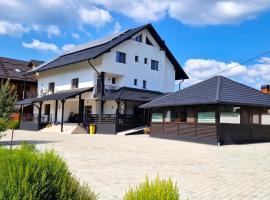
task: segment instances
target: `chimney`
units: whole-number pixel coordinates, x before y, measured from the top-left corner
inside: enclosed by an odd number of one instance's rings
[[[270,85],[262,85],[261,88],[261,92],[266,94],[270,94]]]

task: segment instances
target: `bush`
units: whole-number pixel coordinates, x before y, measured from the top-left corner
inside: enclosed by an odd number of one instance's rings
[[[151,132],[151,131],[150,127],[145,128],[143,129],[144,133],[145,134],[149,135]]]
[[[0,132],[3,132],[7,130],[7,121],[2,118],[0,118]]]
[[[158,176],[155,180],[151,181],[146,177],[145,183],[141,183],[141,184],[134,188],[130,188],[126,193],[123,199],[124,200],[179,200],[179,195],[178,191],[177,184],[174,184],[171,179],[167,180],[161,180]]]
[[[80,185],[79,181],[70,173],[66,164],[54,151],[38,152],[34,146],[24,144],[20,149],[8,150],[0,147],[0,199],[21,200],[94,200],[98,198],[91,189],[86,185]]]
[[[7,124],[7,129],[16,130],[19,126],[19,121],[17,120],[10,120]]]

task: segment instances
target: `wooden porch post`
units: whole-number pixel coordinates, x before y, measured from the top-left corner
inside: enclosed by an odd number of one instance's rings
[[[58,100],[55,100],[55,117],[54,122],[56,125],[57,121],[58,109]]]
[[[118,132],[119,122],[119,115],[120,103],[122,103],[118,100],[116,100],[117,105],[116,114],[116,128],[115,132],[117,133]]]
[[[19,119],[19,127],[20,127],[22,116],[22,109],[23,105],[20,106]]]
[[[62,106],[62,110],[61,123],[61,132],[63,132],[63,128],[64,114],[64,105],[66,100],[64,98],[62,101],[61,99]]]
[[[82,108],[81,101],[81,93],[79,96],[79,106],[78,110],[79,108],[78,112],[79,114],[78,125],[80,125],[82,120],[82,114],[81,110],[82,112],[81,106]]]
[[[43,102],[39,102],[40,106],[39,104],[39,108],[38,121],[38,129],[41,129],[41,118],[42,106]]]

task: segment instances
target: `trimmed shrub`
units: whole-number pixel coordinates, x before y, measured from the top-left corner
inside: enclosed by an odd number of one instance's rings
[[[179,195],[177,185],[176,183],[173,183],[171,179],[167,180],[161,180],[158,176],[155,180],[151,181],[150,182],[147,176],[145,182],[140,184],[136,187],[134,188],[130,188],[126,193],[123,199],[124,200],[179,200]]]
[[[145,128],[143,129],[144,133],[145,134],[149,135],[151,132],[151,131],[150,127]]]
[[[94,200],[98,199],[93,191],[86,185],[80,185],[79,181],[70,173],[66,164],[54,151],[38,152],[33,145],[28,145],[24,144],[20,149],[8,150],[0,147],[0,199],[19,200]]]

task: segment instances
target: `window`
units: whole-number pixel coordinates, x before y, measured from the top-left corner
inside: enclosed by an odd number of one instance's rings
[[[126,53],[121,52],[117,51],[116,54],[116,62],[125,63],[126,63]]]
[[[79,80],[78,78],[73,78],[75,79],[72,79],[71,83],[71,87],[72,89],[77,88],[78,88]]]
[[[116,84],[116,78],[112,78],[112,84]]]
[[[221,112],[220,115],[220,123],[225,123],[236,124],[240,124],[240,113],[238,112]]]
[[[168,110],[166,112],[165,110],[164,121],[165,122],[171,122],[171,112],[172,111]]]
[[[152,119],[151,117],[152,120],[150,121],[155,122],[163,122],[163,113],[161,112],[157,112],[159,113],[152,113]]]
[[[147,58],[144,58],[144,64],[147,64],[148,60]]]
[[[158,71],[158,61],[154,60],[151,60],[151,69],[154,70]]]
[[[153,46],[152,42],[150,41],[148,37],[146,37],[146,44],[152,46]]]
[[[49,88],[49,92],[52,93],[54,93],[55,84],[56,83],[53,82],[49,83],[49,87],[47,88]]]
[[[215,123],[216,121],[215,116],[215,112],[198,112],[198,123]]]
[[[143,80],[143,89],[146,89],[146,82],[147,81]]]
[[[45,108],[44,115],[50,115],[50,104],[45,104]]]
[[[138,62],[139,60],[139,58],[136,54],[135,58],[135,62]]]
[[[137,86],[137,79],[134,79],[134,85]]]
[[[140,42],[142,42],[142,35],[141,34],[135,37],[135,41]]]
[[[181,110],[179,116],[179,121],[182,122],[187,122],[187,110]]]
[[[258,113],[254,113],[253,112],[252,119],[253,124],[259,124],[260,122],[260,114]]]

